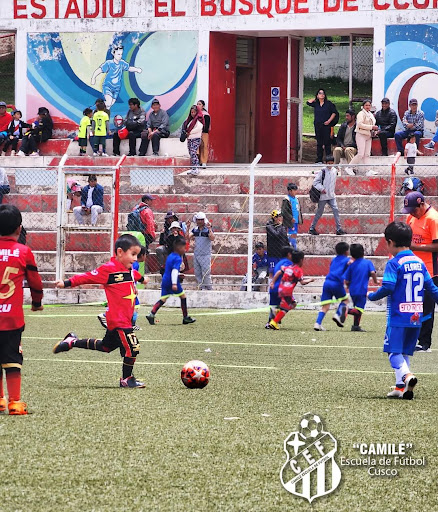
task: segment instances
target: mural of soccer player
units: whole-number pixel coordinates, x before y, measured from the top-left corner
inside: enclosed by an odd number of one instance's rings
[[[119,95],[122,85],[123,72],[130,72],[141,73],[143,69],[134,66],[130,66],[129,63],[122,59],[124,47],[119,45],[112,48],[113,59],[106,61],[94,71],[91,80],[91,85],[95,85],[97,77],[102,73],[106,73],[102,86],[102,92],[104,96],[106,108],[110,109],[114,105]]]

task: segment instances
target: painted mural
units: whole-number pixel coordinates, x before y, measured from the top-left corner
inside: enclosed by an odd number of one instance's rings
[[[390,98],[392,107],[397,111],[400,121],[407,107],[410,98],[416,98],[425,116],[425,137],[431,136],[437,130],[434,123],[438,105],[438,24],[431,25],[410,25],[388,26],[386,30],[385,75],[385,96]]]
[[[170,116],[172,133],[178,130],[188,113],[191,105],[196,102],[198,34],[192,31],[162,31],[142,33],[134,32],[112,33],[40,33],[28,34],[27,111],[29,119],[42,106],[47,106],[55,120],[67,130],[74,130],[81,119],[84,108],[94,105],[97,98],[104,98],[106,105],[111,111],[111,123],[116,115],[125,115],[128,109],[128,98],[137,97],[146,111],[150,110],[151,101],[157,97]]]

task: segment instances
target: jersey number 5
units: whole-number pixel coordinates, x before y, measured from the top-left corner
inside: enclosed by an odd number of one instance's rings
[[[421,293],[423,289],[424,283],[424,275],[420,272],[416,272],[415,274],[409,273],[404,274],[404,278],[406,281],[406,302],[422,302],[423,300]]]
[[[10,279],[10,275],[13,274],[17,274],[19,273],[19,269],[14,267],[6,267],[4,271],[3,276],[1,280],[1,285],[6,285],[9,289],[4,293],[0,293],[0,299],[5,300],[9,298],[14,294],[15,288],[15,283]]]

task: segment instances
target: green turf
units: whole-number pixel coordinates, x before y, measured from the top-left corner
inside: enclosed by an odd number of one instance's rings
[[[264,330],[266,312],[232,315],[199,315],[196,324],[182,327],[179,309],[166,309],[159,313],[160,324],[150,327],[143,318],[147,308],[142,306],[139,337],[142,347],[135,375],[147,381],[147,390],[118,389],[121,357],[77,349],[54,356],[50,349],[71,329],[81,336],[101,337],[104,331],[96,321],[97,307],[48,308],[41,314],[28,312],[24,343],[23,396],[33,414],[26,417],[0,416],[0,437],[3,457],[0,473],[0,511],[52,512],[163,511],[201,510],[224,511],[317,511],[331,512],[436,510],[437,452],[436,436],[437,352],[415,355],[412,365],[420,380],[414,401],[391,401],[383,399],[394,379],[381,349],[385,319],[383,314],[367,314],[363,323],[369,333],[351,333],[348,326],[342,331],[327,317],[328,332],[316,333],[311,329],[316,315],[311,312],[293,312],[286,317],[279,332]],[[285,461],[282,442],[289,433],[296,430],[301,416],[309,411],[319,414],[339,444],[338,458],[355,456],[352,442],[413,442],[415,455],[429,458],[426,469],[402,469],[398,478],[370,478],[364,469],[343,468],[341,486],[331,495],[315,500],[312,505],[284,491],[278,474]],[[203,359],[211,367],[211,383],[203,390],[187,390],[178,379],[182,364],[193,358]]]

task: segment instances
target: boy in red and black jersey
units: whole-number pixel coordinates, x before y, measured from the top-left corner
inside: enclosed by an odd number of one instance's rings
[[[294,251],[292,254],[292,261],[290,265],[286,265],[281,267],[274,276],[270,286],[273,288],[277,280],[281,278],[278,294],[281,300],[279,306],[280,310],[276,315],[269,323],[269,328],[278,330],[280,321],[283,319],[287,312],[295,308],[297,304],[293,295],[294,290],[299,281],[303,286],[315,280],[312,278],[305,280],[302,268],[304,260],[304,253],[301,251]]]
[[[0,412],[4,412],[7,404],[10,415],[20,415],[27,414],[27,404],[21,401],[21,370],[23,359],[21,344],[21,336],[25,326],[23,310],[23,280],[26,279],[30,288],[32,300],[32,311],[39,311],[43,309],[41,302],[43,296],[42,283],[36,265],[34,257],[30,248],[17,242],[21,231],[22,216],[19,210],[13,205],[0,205],[0,365]],[[5,371],[9,403],[8,405],[4,396],[3,379],[3,370]]]
[[[133,375],[133,367],[140,348],[132,326],[132,319],[134,312],[136,295],[135,282],[147,282],[137,271],[131,269],[141,249],[141,245],[137,238],[126,233],[117,239],[115,246],[115,256],[107,263],[90,272],[73,276],[72,278],[64,281],[60,280],[55,282],[56,288],[63,288],[79,286],[85,284],[100,284],[104,286],[108,307],[106,314],[107,326],[106,334],[102,340],[85,338],[80,340],[74,333],[69,333],[64,339],[55,345],[53,352],[57,353],[70,350],[74,348],[81,348],[106,352],[110,352],[118,348],[123,359],[122,379],[120,377],[120,387],[141,388],[145,387],[144,383],[137,381]]]

